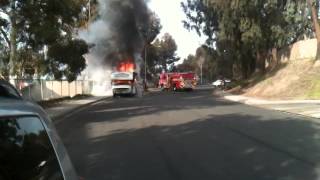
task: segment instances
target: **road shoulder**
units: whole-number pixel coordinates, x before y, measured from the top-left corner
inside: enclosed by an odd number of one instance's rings
[[[253,106],[261,107],[262,108],[280,111],[298,115],[300,115],[319,119],[319,123],[320,121],[320,100],[268,100],[260,98],[249,97],[241,95],[236,95],[225,92],[219,91],[215,91],[215,93],[214,94],[219,96],[227,100],[234,101],[232,102],[237,102]]]
[[[106,99],[111,97],[104,96],[100,97],[94,96],[86,98],[75,100],[67,100],[55,105],[50,107],[44,108],[47,113],[49,116],[54,122],[64,117],[65,115],[70,114],[77,110],[95,103]]]

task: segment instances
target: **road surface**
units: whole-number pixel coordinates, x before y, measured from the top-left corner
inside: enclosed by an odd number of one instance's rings
[[[212,89],[203,89],[190,92],[152,92],[142,98],[120,98],[105,100],[71,115],[57,124],[57,128],[67,148],[78,174],[88,180],[218,180],[315,180],[320,178],[319,164],[320,160],[320,125],[309,119],[275,111],[266,110],[237,103],[226,101],[212,95]]]

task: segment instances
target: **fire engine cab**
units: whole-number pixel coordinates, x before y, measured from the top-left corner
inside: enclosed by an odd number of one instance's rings
[[[180,90],[193,90],[195,87],[197,83],[197,79],[195,73],[191,73],[193,72],[189,73],[161,73],[159,79],[159,85],[158,83],[159,88],[160,88],[164,90],[171,90],[175,91]]]
[[[115,96],[127,94],[128,95],[136,95],[137,91],[136,84],[136,79],[137,75],[135,71],[134,73],[135,68],[135,64],[130,60],[119,62],[115,70],[111,74],[111,79],[113,96],[115,97]]]

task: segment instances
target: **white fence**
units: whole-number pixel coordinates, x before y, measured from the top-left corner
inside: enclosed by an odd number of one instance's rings
[[[94,83],[93,81],[79,80],[71,82],[65,81],[59,81],[41,80],[39,79],[37,80],[16,79],[11,81],[16,87],[16,88],[20,90],[24,98],[34,101],[37,101],[55,99],[65,97],[72,97],[76,95],[91,94],[93,89]]]

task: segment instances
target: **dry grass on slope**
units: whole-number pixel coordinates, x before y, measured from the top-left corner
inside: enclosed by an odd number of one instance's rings
[[[248,81],[248,82],[244,89],[243,88],[244,95],[249,96],[266,98],[271,99],[320,99],[320,67],[315,67],[313,61],[307,60],[302,60],[298,61],[293,61],[280,67],[276,70],[270,72],[263,76],[256,76]]]

